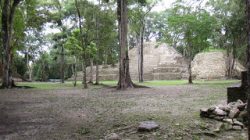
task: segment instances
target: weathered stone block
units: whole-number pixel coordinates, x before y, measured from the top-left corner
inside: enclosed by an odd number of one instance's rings
[[[140,125],[138,127],[138,131],[141,132],[146,132],[144,131],[149,132],[157,129],[161,126],[160,125],[153,121],[143,121],[145,122],[140,122]]]

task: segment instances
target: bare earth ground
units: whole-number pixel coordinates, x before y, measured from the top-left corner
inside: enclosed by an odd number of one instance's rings
[[[73,139],[94,140],[103,139],[105,135],[114,132],[120,135],[123,139],[140,140],[185,139],[183,140],[194,139],[230,139],[234,140],[243,139],[247,139],[247,130],[229,131],[224,131],[217,133],[215,137],[205,135],[199,132],[205,131],[209,125],[214,127],[218,122],[212,120],[199,118],[199,109],[203,107],[208,107],[215,104],[226,102],[226,84],[224,85],[190,85],[168,86],[158,86],[142,89],[133,89],[125,91],[118,91],[112,88],[100,87],[92,87],[86,90],[78,88],[70,88],[49,90],[27,89],[0,90],[0,139],[21,140],[26,140],[33,139],[42,140],[53,139],[57,140],[66,139]],[[139,121],[152,120],[160,124],[160,129],[149,133],[137,133],[136,128]]]

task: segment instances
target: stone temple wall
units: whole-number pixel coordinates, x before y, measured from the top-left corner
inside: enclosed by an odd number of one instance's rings
[[[209,80],[216,79],[224,79],[226,78],[227,68],[227,62],[228,58],[225,52],[221,51],[216,51],[218,52],[210,52],[200,53],[196,55],[192,63],[192,69],[193,75],[195,79],[205,79]],[[237,77],[240,78],[241,74],[241,72],[246,70],[236,59],[233,72],[233,77]]]
[[[165,44],[159,44],[150,42],[152,43],[145,43],[144,48],[144,80],[172,80],[187,79],[188,75],[187,70],[187,63],[184,57],[173,48]],[[199,79],[225,79],[226,71],[226,55],[222,52],[210,52],[208,53],[201,53],[197,55],[192,63],[192,71],[194,78]],[[116,64],[114,67],[110,66],[99,66],[99,72],[100,72],[99,76],[100,80],[118,80],[118,76],[119,70],[118,68],[119,64]],[[130,68],[130,72],[132,80],[138,80],[138,67],[137,48],[129,49]],[[240,76],[240,72],[245,68],[236,61],[235,70],[235,74]],[[82,80],[82,72],[78,72],[77,80]],[[90,76],[90,66],[87,69],[88,80]],[[95,80],[95,67],[93,67],[93,77]],[[73,78],[69,79],[73,81]]]

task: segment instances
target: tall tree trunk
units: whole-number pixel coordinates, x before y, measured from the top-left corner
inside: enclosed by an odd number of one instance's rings
[[[133,88],[134,86],[134,85],[131,79],[129,69],[129,61],[127,43],[127,36],[128,28],[127,23],[128,25],[127,8],[127,0],[117,0],[117,14],[118,18],[119,34],[120,55],[119,66],[119,80],[117,89],[121,89],[123,90],[127,88]]]
[[[234,45],[233,45],[233,51],[232,50],[233,60],[232,60],[232,65],[231,65],[231,78],[233,78],[234,75],[234,70],[235,70],[235,61],[236,61],[236,46],[234,42]],[[235,42],[235,41],[234,41]]]
[[[97,61],[96,66],[96,78],[95,85],[99,85],[99,65]]]
[[[29,54],[28,56],[29,52],[29,49],[27,49],[26,56],[25,55],[26,60],[26,64],[28,71],[28,72],[29,78],[28,76],[29,81],[32,81],[32,67],[29,63]]]
[[[94,62],[93,58],[90,58],[90,78],[89,83],[92,83],[93,85],[93,62],[94,64],[93,60]]]
[[[59,51],[60,53],[59,52],[60,56],[60,79],[61,83],[64,83],[65,77],[65,56],[64,47],[65,46],[61,45],[61,49],[60,47],[57,49],[60,49]],[[63,18],[62,11],[63,13],[62,9],[63,11],[62,7],[61,2],[60,0],[56,0],[57,5],[58,7],[60,18],[59,23],[58,21],[58,25],[60,28],[61,32],[66,32],[66,30],[63,26],[63,20],[62,20]]]
[[[33,79],[32,75],[33,71],[32,65],[31,67],[30,64],[28,69],[29,73],[29,81],[32,81]]]
[[[139,46],[140,50],[139,53],[140,51],[139,60],[139,81],[140,83],[144,82],[143,73],[143,61],[144,63],[143,56],[144,42],[144,29],[145,31],[144,23],[142,23],[142,26],[140,30],[140,48]]]
[[[96,15],[96,38],[97,42],[96,40],[97,50],[98,48],[97,52],[96,67],[96,72],[95,85],[99,85],[99,64],[101,53],[100,43],[99,32],[99,18],[98,20],[99,16],[99,11]],[[101,0],[98,0],[98,5],[100,8],[101,4]]]
[[[65,65],[64,60],[65,62],[64,55],[64,48],[65,47],[61,46],[61,51],[60,56],[61,54],[60,65],[60,75],[61,83],[64,83],[64,73]]]
[[[232,75],[231,73],[232,69],[231,71],[232,65],[233,57],[231,52],[228,52],[227,54],[226,65],[227,73],[226,71],[227,77],[227,78],[231,79],[232,78],[231,74]]]
[[[189,60],[188,61],[188,74],[189,72],[188,82],[189,84],[193,84],[192,75],[192,69],[191,62],[193,61]]]
[[[136,44],[137,48],[137,52],[138,64],[138,79],[140,83],[141,68],[140,63],[141,65],[141,56],[140,58],[141,54],[141,50],[140,46],[141,48],[140,42],[140,38],[139,40],[140,36],[137,40],[137,46]]]
[[[78,6],[79,6],[78,1],[79,0],[75,0],[75,6],[77,11],[78,19],[78,24],[80,31],[80,38],[81,46],[83,49],[83,60],[82,64],[83,78],[83,85],[85,89],[88,88],[87,84],[86,69],[86,49],[84,45],[83,34],[82,23],[81,19],[81,15],[80,10]]]
[[[42,77],[41,79],[43,83],[44,82],[46,81],[45,68],[45,63],[46,62],[42,61],[42,75],[41,73]]]
[[[75,88],[77,84],[77,71],[76,66],[77,68],[77,63],[76,56],[74,56],[74,61],[75,61],[73,66],[72,64],[73,69],[71,70],[73,70],[74,78],[74,83],[73,84]]]
[[[11,45],[12,35],[13,26],[13,22],[15,11],[16,8],[21,1],[22,0],[14,0],[12,4],[11,1],[12,0],[5,0],[3,1],[2,16],[2,41],[3,49],[3,70],[2,83],[2,87],[5,88],[13,88],[11,87],[15,86],[13,80],[11,67],[12,63],[12,58],[11,54],[13,49]]]
[[[250,120],[249,122],[250,118],[250,0],[246,0],[246,6],[247,22],[247,81],[248,85],[247,87],[248,103],[247,107],[248,115],[248,139],[250,139]]]
[[[86,72],[86,65],[84,61],[82,61],[82,68],[83,78],[82,76],[83,80],[82,83],[84,87],[84,88],[88,88],[87,85]]]

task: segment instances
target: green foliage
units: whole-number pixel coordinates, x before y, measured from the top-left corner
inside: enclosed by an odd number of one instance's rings
[[[164,37],[164,33],[167,33],[167,29],[168,29],[167,25],[168,23],[167,19],[168,15],[168,11],[164,11],[162,12],[153,12],[149,13],[149,14],[146,19],[145,24],[146,28],[145,29],[145,39],[148,41],[154,38],[158,41],[162,41]]]
[[[215,28],[215,31],[213,37],[213,46],[220,48],[226,49],[228,54],[231,53],[233,54],[234,58],[238,58],[243,62],[245,62],[246,58],[245,48],[247,43],[245,30],[246,32],[246,24],[245,5],[245,1],[241,0],[210,0],[208,4],[206,5],[211,6],[211,10],[214,14],[215,19],[216,17],[217,25],[213,28]]]
[[[140,0],[130,4],[134,5],[132,6],[134,7],[130,9],[128,13],[129,19],[128,17],[129,22],[129,26],[130,30],[129,34],[130,40],[129,39],[130,47],[134,47],[138,42],[141,34],[142,35],[145,31],[144,32],[146,24],[147,23],[148,23],[149,18],[146,17],[148,17],[150,12],[155,5],[156,5],[157,1],[155,0]],[[146,27],[150,28],[149,26]],[[144,35],[143,35],[143,39],[144,37]]]
[[[61,48],[65,47],[65,56],[66,70],[74,63],[75,56],[78,64],[81,60],[84,52],[88,59],[93,58],[95,63],[116,64],[118,59],[118,36],[116,23],[117,17],[114,7],[116,1],[102,1],[98,4],[85,0],[79,0],[79,6],[80,8],[83,31],[82,38],[78,28],[78,23],[76,19],[76,10],[74,1],[70,0],[45,0],[41,1],[35,0],[24,0],[17,9],[14,20],[14,33],[12,43],[14,56],[18,57],[17,52],[25,54],[29,59],[29,61],[33,61],[38,58],[37,62],[40,61],[38,64],[42,64],[39,53],[45,51],[41,49],[45,45],[50,38],[48,45],[52,45],[55,47],[50,49],[52,56],[49,56],[47,66],[52,72],[47,73],[47,77],[58,78],[58,70],[59,66],[58,62],[55,58],[59,58]],[[178,49],[183,54],[191,60],[198,53],[204,51],[211,51],[219,49],[225,49],[228,53],[232,53],[243,62],[246,60],[245,52],[246,48],[246,34],[244,33],[246,29],[246,23],[244,10],[245,4],[243,0],[209,0],[206,6],[209,7],[209,12],[201,8],[189,7],[185,5],[183,0],[176,1],[171,9],[161,12],[150,12],[152,7],[159,1],[153,0],[139,0],[135,1],[129,0],[129,42],[133,47],[137,42],[141,32],[141,27],[145,25],[144,40],[149,41],[154,38],[158,41],[166,42]],[[47,22],[52,29],[59,29],[59,33],[50,33],[51,38],[44,36],[41,32]],[[84,47],[79,43],[83,37],[84,41]],[[40,67],[36,66],[37,71],[41,71]],[[69,69],[66,73],[71,73]]]
[[[21,55],[16,55],[14,58],[14,68],[13,68],[15,72],[17,72],[19,75],[24,76],[27,70],[26,60],[25,57],[19,56]]]
[[[44,54],[41,54],[39,59],[35,62],[33,70],[33,74],[35,78],[35,80],[42,81],[46,81],[48,80],[49,70],[48,63],[49,65],[49,55],[46,53],[42,53]]]
[[[51,51],[48,55],[48,53],[45,53],[41,54],[39,59],[35,61],[34,66],[33,72],[34,78],[34,80],[39,81],[47,81],[49,79],[59,79],[60,77],[60,71],[59,73],[60,64],[56,58],[55,60],[56,56],[57,56],[55,51]],[[71,77],[72,75],[71,66],[70,64],[66,64],[65,67],[65,77],[66,79]]]
[[[192,11],[190,7],[186,7],[182,5],[177,4],[174,8],[169,11],[168,22],[168,29],[165,33],[165,40],[169,43],[176,47],[188,58],[192,60],[196,54],[211,46],[211,44],[210,39],[211,39],[214,28],[213,28],[216,23],[216,21],[214,17],[210,15],[210,13],[204,10],[202,10]]]

